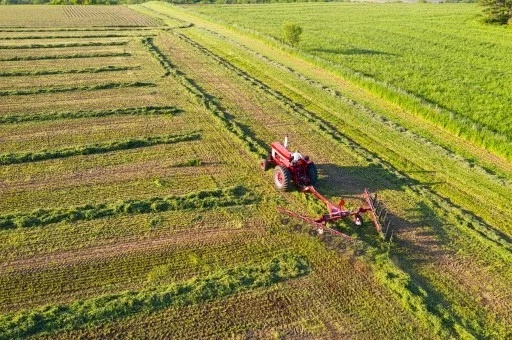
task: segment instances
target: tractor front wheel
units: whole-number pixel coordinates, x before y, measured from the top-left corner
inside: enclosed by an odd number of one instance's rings
[[[279,165],[275,167],[274,172],[274,180],[275,186],[278,190],[282,191],[286,191],[289,189],[291,182],[291,176],[290,171],[285,167]]]

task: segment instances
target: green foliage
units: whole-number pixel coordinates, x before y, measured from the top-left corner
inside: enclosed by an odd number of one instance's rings
[[[103,218],[108,216],[141,214],[166,211],[192,209],[209,209],[217,207],[251,204],[256,200],[246,189],[240,186],[235,187],[211,190],[205,190],[197,192],[192,192],[183,196],[154,197],[143,200],[128,200],[115,203],[105,204],[77,206],[66,209],[41,209],[28,213],[0,215],[0,229],[21,228],[37,227],[65,221],[70,222]]]
[[[7,314],[0,316],[0,338],[24,338],[28,336],[39,334],[50,334],[57,331],[69,329],[75,329],[107,322],[139,313],[149,313],[173,306],[184,306],[221,298],[238,292],[270,286],[281,282],[310,274],[310,266],[307,258],[302,255],[286,253],[274,257],[270,262],[259,265],[242,266],[212,274],[202,278],[194,279],[184,282],[137,291],[129,291],[85,300],[77,301],[67,305],[50,305],[39,309]],[[152,279],[157,280],[163,275],[167,274],[165,268],[158,267],[150,275]]]
[[[512,15],[512,0],[479,0],[479,4],[485,7],[483,11],[484,13],[484,21],[488,23],[504,24],[511,23]]]
[[[303,28],[297,24],[293,23],[285,23],[282,28],[282,35],[284,42],[285,42],[291,46],[294,47],[299,43],[301,34],[303,33]]]
[[[331,3],[326,4],[303,4],[284,7],[277,5],[267,5],[260,11],[245,11],[243,16],[234,15],[240,9],[235,6],[206,6],[191,9],[268,39],[274,42],[282,37],[280,26],[283,20],[299,20],[306,10],[314,19],[303,25],[306,31],[300,45],[301,49],[295,53],[318,66],[329,70],[414,114],[421,116],[459,136],[512,160],[512,118],[508,114],[512,109],[512,104],[509,100],[509,85],[512,81],[509,54],[512,39],[509,31],[497,30],[474,22],[479,10],[476,5],[464,4],[445,4],[441,6],[434,4],[389,4],[385,6],[360,3]],[[438,25],[432,25],[431,18],[436,18]],[[260,13],[269,19],[262,22]],[[423,13],[429,12],[428,19]]]

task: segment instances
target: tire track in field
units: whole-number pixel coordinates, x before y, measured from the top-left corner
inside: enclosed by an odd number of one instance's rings
[[[311,123],[315,125],[315,128],[335,141],[345,146],[363,158],[381,166],[396,177],[397,181],[411,182],[410,178],[391,164],[381,159],[374,153],[361,146],[343,134],[334,126],[329,122],[319,117],[313,112],[306,109],[301,105],[252,76],[183,34],[174,32],[176,36],[236,74],[241,78],[253,86],[258,88],[267,95],[282,103],[292,113],[306,119]],[[429,189],[425,187],[411,186],[410,189],[421,197],[428,197],[433,206],[442,208],[446,213],[456,217],[457,220],[462,221],[459,225],[461,227],[471,229],[488,240],[512,254],[512,240],[507,235],[491,226],[483,221],[477,216],[452,203],[448,200]]]

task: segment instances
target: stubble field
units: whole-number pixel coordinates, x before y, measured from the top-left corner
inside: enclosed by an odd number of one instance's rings
[[[39,336],[53,338],[130,336],[138,338],[249,337],[344,337],[365,338],[510,337],[511,299],[511,210],[508,203],[512,195],[510,162],[348,81],[334,73],[248,33],[228,28],[186,9],[156,3],[129,7],[23,7],[1,8],[0,47],[0,255],[0,338]],[[335,201],[344,195],[357,195],[366,187],[378,193],[387,206],[394,231],[391,242],[382,242],[369,226],[358,230],[348,221],[335,226],[353,237],[350,242],[328,235],[317,236],[308,226],[281,216],[274,208],[279,205],[315,217],[323,208],[311,198],[297,192],[279,193],[273,188],[271,174],[261,172],[258,162],[271,142],[289,135],[292,147],[312,157],[320,171],[318,190]],[[358,199],[348,199],[349,206],[357,206]]]

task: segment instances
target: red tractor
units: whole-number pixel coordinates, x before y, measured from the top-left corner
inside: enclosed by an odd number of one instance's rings
[[[313,219],[279,207],[277,209],[281,212],[305,221],[316,227],[319,232],[328,231],[332,233],[347,238],[351,238],[345,234],[328,227],[326,222],[333,222],[339,219],[344,218],[352,217],[355,224],[359,226],[363,224],[362,214],[369,213],[377,232],[383,237],[388,233],[383,231],[380,217],[384,211],[383,206],[377,202],[376,194],[373,198],[367,189],[363,190],[362,198],[365,204],[353,211],[349,211],[344,208],[345,203],[343,199],[337,205],[331,202],[314,189],[313,185],[317,183],[318,175],[316,166],[310,159],[308,155],[304,157],[297,151],[293,153],[287,149],[288,140],[286,136],[284,145],[279,142],[273,142],[267,159],[261,160],[261,168],[265,171],[274,166],[274,183],[276,188],[281,191],[285,191],[291,188],[292,182],[303,192],[308,192],[312,194],[324,203],[328,209],[328,213],[323,215],[319,218]],[[389,222],[386,228],[389,229]]]

